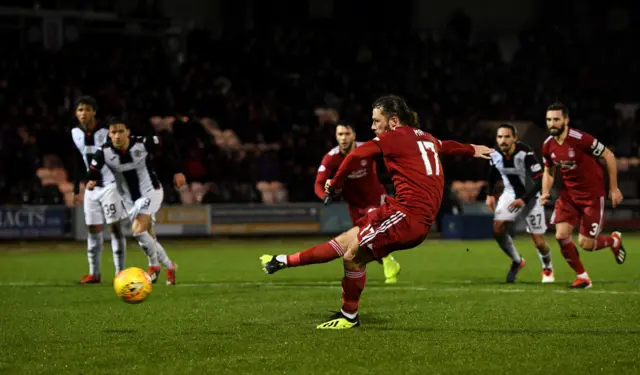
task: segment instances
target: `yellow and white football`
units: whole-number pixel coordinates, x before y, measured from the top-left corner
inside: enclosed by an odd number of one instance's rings
[[[152,290],[152,283],[148,274],[142,269],[135,267],[131,267],[126,269],[125,269],[116,275],[113,285],[116,293],[122,300],[128,303],[135,304],[143,302],[150,294]]]

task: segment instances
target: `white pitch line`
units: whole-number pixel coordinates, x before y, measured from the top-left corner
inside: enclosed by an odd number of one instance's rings
[[[531,288],[496,288],[480,287],[476,288],[472,287],[443,287],[436,284],[425,286],[395,285],[371,284],[366,287],[367,290],[387,291],[392,291],[441,292],[453,293],[476,292],[498,294],[543,293],[557,293],[561,294],[576,293],[623,295],[640,295],[640,291],[598,290],[591,289],[586,291],[565,289]],[[182,288],[190,288],[207,287],[222,288],[245,287],[283,289],[335,289],[342,284],[338,282],[314,282],[286,283],[282,282],[260,283],[255,282],[251,283],[247,282],[241,283],[217,282],[203,282],[201,283],[179,283],[175,286]],[[0,282],[0,287],[66,287],[73,286],[73,284],[44,282]],[[473,281],[468,280],[456,282],[452,281],[446,284],[460,284],[473,285]]]

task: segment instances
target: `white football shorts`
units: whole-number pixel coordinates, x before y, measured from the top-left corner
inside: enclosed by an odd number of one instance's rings
[[[155,221],[155,215],[159,210],[162,204],[164,196],[164,193],[162,188],[156,189],[150,191],[143,196],[139,198],[133,203],[129,202],[127,206],[128,216],[132,223],[138,215],[141,214],[151,216],[152,220]]]
[[[494,220],[499,221],[515,221],[519,215],[523,215],[525,219],[527,227],[527,232],[534,234],[542,234],[546,233],[547,229],[544,208],[539,201],[540,199],[539,194],[534,198],[523,208],[511,212],[509,209],[509,205],[516,199],[514,195],[509,193],[503,193],[498,200],[495,213],[494,214]]]
[[[125,204],[123,198],[119,192],[115,182],[103,187],[96,187],[92,190],[86,190],[84,196],[84,207],[85,223],[88,225],[101,225],[105,223],[109,225],[122,220],[127,217]]]

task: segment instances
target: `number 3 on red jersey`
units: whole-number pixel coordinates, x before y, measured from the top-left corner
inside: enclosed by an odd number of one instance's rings
[[[434,143],[429,141],[417,141],[418,145],[423,161],[425,165],[426,175],[430,176],[434,174],[431,161],[429,159],[429,154],[426,150],[431,150],[434,156],[435,171],[435,175],[438,176],[440,175],[440,165],[438,157],[438,153],[436,151]]]

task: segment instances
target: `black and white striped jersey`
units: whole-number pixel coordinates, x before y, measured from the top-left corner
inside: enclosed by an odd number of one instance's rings
[[[156,136],[147,137],[131,136],[128,149],[124,150],[117,150],[109,140],[94,156],[90,166],[90,179],[106,166],[118,175],[122,176],[123,184],[122,188],[126,196],[128,194],[133,202],[153,190],[162,188],[152,164],[152,159],[150,155],[160,143],[160,138]]]
[[[491,154],[492,175],[489,180],[489,189],[492,190],[496,179],[495,176],[497,171],[504,184],[504,189],[503,193],[511,194],[526,201],[536,196],[540,191],[542,172],[542,166],[535,155],[531,147],[521,142],[516,142],[513,154],[509,155],[504,154],[498,149]],[[527,182],[534,182],[534,187],[527,189]]]
[[[80,153],[86,170],[88,169],[94,154],[106,144],[109,138],[108,136],[109,132],[107,128],[98,126],[91,131],[86,131],[79,127],[74,127],[71,131],[72,139],[77,149]],[[115,177],[108,167],[105,166],[100,169],[100,175],[96,180],[97,182],[97,186],[103,186],[115,182]],[[76,161],[74,189],[75,193],[78,193],[79,177],[78,163]]]

